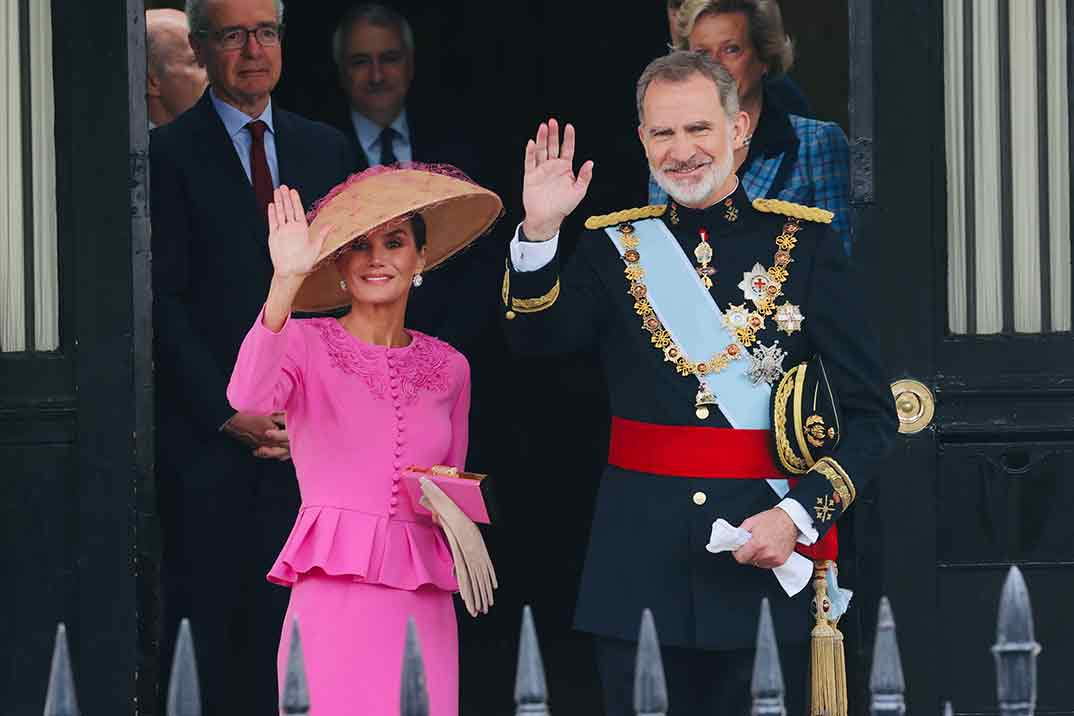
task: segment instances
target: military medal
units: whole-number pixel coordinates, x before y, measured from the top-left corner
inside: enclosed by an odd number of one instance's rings
[[[713,257],[713,251],[709,242],[707,229],[701,228],[699,232],[700,241],[694,250],[694,255],[699,265],[696,270],[700,277],[702,282],[707,289],[713,288],[713,282],[711,276],[716,273],[716,269],[709,265]]]
[[[778,380],[785,372],[782,365],[786,352],[780,349],[777,341],[771,346],[765,346],[759,343],[750,355],[750,364],[745,375],[755,384],[766,383],[771,384]]]
[[[710,417],[710,408],[717,405],[716,398],[703,380],[706,375],[718,373],[727,368],[731,361],[748,356],[748,352],[737,343],[731,342],[724,349],[704,360],[695,362],[675,343],[648,301],[648,289],[644,282],[645,272],[641,265],[640,243],[630,222],[623,222],[618,228],[620,242],[624,249],[622,257],[625,264],[624,273],[629,283],[628,293],[634,301],[634,310],[641,320],[643,329],[650,334],[650,344],[663,352],[665,361],[673,364],[677,372],[683,376],[693,376],[699,381],[699,389],[695,397],[695,414],[700,421]],[[711,251],[704,239],[703,244]],[[743,324],[748,325],[749,316]]]
[[[805,320],[801,312],[799,306],[789,303],[784,303],[776,308],[775,319],[779,331],[790,334],[801,330],[801,323]]]
[[[783,364],[786,354],[777,341],[769,347],[759,342],[758,335],[765,327],[765,319],[771,316],[781,332],[789,334],[800,330],[804,319],[799,306],[786,302],[779,306],[774,304],[782,294],[782,286],[789,278],[789,266],[793,261],[791,254],[797,243],[795,235],[800,227],[797,219],[790,218],[775,241],[777,246],[772,267],[767,269],[760,262],[743,274],[743,281],[738,284],[746,301],[738,305],[732,304],[723,314],[723,326],[733,338],[725,348],[704,360],[695,362],[676,344],[649,302],[644,270],[641,264],[640,242],[629,221],[619,224],[619,241],[623,247],[624,273],[629,285],[628,292],[643,328],[650,336],[650,343],[664,354],[664,360],[672,364],[680,375],[697,379],[700,386],[695,396],[695,415],[700,420],[706,420],[718,402],[705,381],[705,376],[721,372],[735,360],[746,359],[749,363],[744,376],[755,384],[776,382],[785,374]],[[717,271],[711,265],[713,254],[706,229],[700,229],[700,241],[693,251],[699,265],[696,270],[706,288],[712,288],[711,276]],[[830,430],[820,422],[807,425],[811,441],[831,439]],[[669,222],[679,224],[675,203],[669,203]],[[733,205],[726,205],[728,213],[724,218],[730,222],[738,218]]]
[[[710,414],[709,406],[716,406],[717,402],[715,397],[704,382],[699,380],[700,386],[695,399],[695,413],[699,420],[706,420]]]

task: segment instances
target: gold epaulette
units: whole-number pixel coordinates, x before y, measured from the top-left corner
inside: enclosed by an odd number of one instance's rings
[[[666,203],[622,210],[608,214],[591,216],[585,222],[584,227],[591,230],[598,229],[623,223],[658,217],[663,215],[667,207]]]
[[[833,212],[819,208],[807,206],[776,199],[759,198],[752,202],[753,208],[761,212],[779,214],[818,223],[830,224],[834,217]]]

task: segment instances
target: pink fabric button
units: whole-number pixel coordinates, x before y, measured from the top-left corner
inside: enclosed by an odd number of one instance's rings
[[[401,463],[400,461],[396,461],[394,464],[394,469],[398,470],[401,469]]]
[[[398,504],[398,498],[393,496],[390,500],[390,506],[391,504],[393,508],[394,507]]]
[[[397,458],[402,456],[403,451],[401,445],[395,449],[395,455]]]
[[[389,509],[389,516],[393,516],[397,514],[397,509],[393,507]]]
[[[393,495],[398,493],[399,491],[399,486],[396,480],[396,484],[393,484],[392,488],[391,490]]]
[[[404,432],[406,427],[406,423],[401,418],[398,422],[397,428],[400,433]]]
[[[397,474],[393,476],[393,483],[398,483],[401,479],[401,474]]]

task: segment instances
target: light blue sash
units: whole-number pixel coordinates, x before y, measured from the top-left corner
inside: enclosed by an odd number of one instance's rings
[[[707,289],[703,286],[693,265],[664,223],[658,219],[647,219],[633,222],[634,234],[639,240],[640,266],[644,267],[648,301],[673,340],[692,361],[706,360],[722,351],[736,339],[722,324],[723,314]],[[718,402],[717,406],[733,429],[771,429],[770,403],[772,387],[763,382],[755,384],[746,375],[749,364],[748,351],[739,343],[742,356],[720,372],[707,374],[703,380]],[[605,230],[621,257],[627,249],[619,242],[620,232],[612,225]],[[768,479],[772,488],[782,499],[789,489],[786,479]]]

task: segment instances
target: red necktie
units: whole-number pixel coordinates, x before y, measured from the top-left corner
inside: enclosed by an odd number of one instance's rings
[[[268,204],[272,202],[274,186],[266,155],[264,141],[264,135],[269,126],[262,120],[256,120],[245,125],[252,137],[250,156],[251,178],[257,205],[262,214],[266,213]]]

